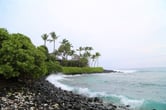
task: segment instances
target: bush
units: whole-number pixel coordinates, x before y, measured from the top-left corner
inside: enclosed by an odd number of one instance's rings
[[[73,74],[71,75],[77,74],[90,73],[102,73],[104,71],[102,67],[81,67],[83,68],[79,67],[63,67],[63,72],[62,70],[63,73],[68,75]]]
[[[52,61],[48,61],[50,62],[46,62],[47,66],[48,74],[51,73],[62,72],[62,67],[61,66],[58,62]]]
[[[9,34],[7,30],[3,28],[0,28],[0,49],[2,46],[3,41],[9,39]]]
[[[62,68],[60,64],[58,64],[60,63],[56,61],[55,55],[51,54],[49,54],[47,47],[42,45],[43,46],[39,46],[38,49],[44,53],[46,57],[45,64],[46,62],[47,70],[47,74],[51,73],[62,72]]]
[[[17,77],[24,77],[26,78],[31,77],[36,78],[46,74],[47,72],[47,68],[45,63],[46,57],[44,53],[39,49],[38,49],[34,46],[29,38],[24,35],[17,33],[19,34],[10,34],[8,35],[8,39],[3,40],[2,44],[1,42],[0,53],[0,74],[6,77],[6,78]],[[0,33],[2,39],[3,34],[2,36],[1,30]],[[4,31],[3,32],[4,34]]]
[[[86,58],[82,58],[79,60],[63,60],[59,63],[63,66],[66,67],[87,67],[88,65],[88,60]]]

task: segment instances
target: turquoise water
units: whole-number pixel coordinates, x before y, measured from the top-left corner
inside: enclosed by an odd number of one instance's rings
[[[148,69],[126,70],[120,70],[124,72],[122,73],[104,73],[94,74],[88,75],[88,74],[72,76],[67,76],[59,74],[60,75],[52,75],[47,78],[48,80],[57,86],[61,87],[62,89],[71,90],[77,93],[86,95],[87,96],[92,97],[97,96],[103,98],[105,102],[112,102],[119,105],[130,105],[130,108],[134,110],[150,110],[154,109],[159,110],[166,110],[166,68],[148,68]]]

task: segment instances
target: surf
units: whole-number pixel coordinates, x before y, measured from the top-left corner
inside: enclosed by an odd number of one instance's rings
[[[97,74],[74,75],[53,74],[47,77],[46,81],[47,80],[53,84],[57,87],[59,87],[65,90],[72,91],[75,93],[83,95],[90,97],[99,97],[103,99],[105,103],[114,103],[118,105],[128,106],[132,110],[153,110],[151,109],[158,110],[165,110],[166,106],[165,93],[166,92],[165,81],[166,76],[163,71],[162,72],[154,72],[150,73],[149,71],[147,72],[141,73],[140,70],[130,70],[123,73],[115,73],[107,74],[109,73]]]

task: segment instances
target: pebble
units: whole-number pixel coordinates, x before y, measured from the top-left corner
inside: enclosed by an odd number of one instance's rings
[[[116,105],[110,104],[105,105],[101,99],[97,97],[91,98],[86,97],[81,95],[75,94],[74,93],[70,91],[66,91],[56,87],[47,81],[43,78],[40,79],[36,81],[32,84],[31,85],[23,84],[20,88],[16,86],[14,87],[1,88],[0,93],[0,110],[119,110],[119,108]],[[121,110],[129,110],[129,109],[128,105],[127,107],[123,107],[123,109],[120,109]]]

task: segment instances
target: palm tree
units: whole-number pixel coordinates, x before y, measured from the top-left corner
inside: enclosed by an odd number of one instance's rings
[[[52,42],[53,40],[53,53],[55,50],[55,41],[58,37],[55,32],[51,32],[50,34],[52,38],[52,39],[48,41]]]
[[[55,57],[57,60],[58,56],[60,56],[60,55],[59,51],[55,49],[53,53],[52,53]]]
[[[93,48],[91,47],[86,46],[88,47],[84,47],[85,53],[84,54],[84,58],[85,56],[87,60],[88,58],[88,62],[90,66],[91,60],[91,50],[93,50]]]
[[[91,57],[92,61],[92,67],[94,62],[94,66],[95,68],[95,63],[96,55],[92,55]]]
[[[67,60],[68,57],[71,53],[71,49],[73,46],[72,45],[68,40],[64,39],[63,39],[59,48],[58,47],[58,51],[59,51],[61,55],[63,60]]]
[[[88,47],[88,50],[91,51],[94,49],[92,47]]]
[[[44,33],[46,34],[44,34],[41,36],[44,41],[44,46],[46,46],[46,42],[48,38],[48,34]]]
[[[89,50],[89,47],[84,47],[84,50],[87,51]]]
[[[83,54],[84,59],[85,58],[89,58],[91,55],[91,53],[87,51]]]
[[[71,59],[74,59],[75,51],[76,50],[71,50],[69,53],[69,54],[71,57]]]
[[[85,51],[89,51],[89,52],[93,50],[93,48],[91,47],[87,47],[89,46],[85,47],[84,48]]]
[[[85,49],[84,48],[80,46],[78,49],[75,50],[79,51],[79,55],[81,58],[82,54],[81,52]]]
[[[98,52],[95,53],[97,65],[97,67],[99,62],[98,61],[99,56],[100,56],[102,55]]]
[[[63,45],[64,45],[69,42],[67,39],[63,39],[61,43]]]

